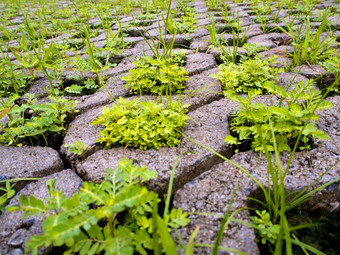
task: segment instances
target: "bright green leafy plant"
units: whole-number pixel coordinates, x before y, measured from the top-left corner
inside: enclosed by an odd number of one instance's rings
[[[327,59],[323,62],[321,64],[327,71],[333,74],[335,79],[339,79],[340,75],[340,53],[337,54]],[[339,85],[338,83],[333,86],[332,88],[332,92],[339,94],[340,90],[339,89]]]
[[[4,127],[0,124],[1,133],[0,136],[0,145],[13,145],[20,146],[24,144],[34,144],[47,145],[51,143],[56,143],[55,139],[66,131],[66,121],[67,113],[73,115],[76,102],[67,100],[62,98],[50,97],[52,103],[38,104],[34,104],[36,100],[33,95],[26,94],[27,102],[19,106],[16,104],[9,108],[7,113],[10,119],[8,126]]]
[[[11,198],[15,195],[15,191],[13,187],[15,186],[15,182],[14,184],[12,184],[8,181],[5,182],[5,187],[0,187],[0,191],[3,193],[0,197],[0,215],[1,215],[5,207]]]
[[[1,193],[0,200],[0,215],[2,214],[5,208],[11,199],[15,194],[16,192],[14,188],[17,182],[24,181],[35,181],[40,179],[38,178],[20,178],[16,179],[12,179],[0,180],[0,195]],[[1,184],[5,183],[4,184],[4,185]]]
[[[322,61],[334,55],[334,49],[330,46],[334,46],[337,44],[336,39],[331,32],[328,32],[326,36],[321,35],[326,31],[328,20],[328,15],[326,12],[320,25],[316,31],[313,31],[311,26],[309,17],[306,18],[305,22],[299,28],[297,32],[295,31],[293,27],[286,24],[288,28],[287,31],[285,29],[281,28],[291,39],[294,47],[294,52],[290,54],[291,60],[290,67],[293,67],[307,63],[310,64],[315,64],[319,61]],[[303,35],[302,31],[304,28],[306,30]]]
[[[126,87],[131,89],[130,90],[133,94],[148,95],[162,95],[166,94],[169,95],[181,93],[185,87],[185,82],[189,79],[187,75],[188,74],[183,67],[179,66],[172,58],[157,58],[155,59],[149,56],[145,57],[142,57],[133,63],[138,67],[129,71],[129,75],[121,78],[127,82]]]
[[[232,90],[238,93],[247,93],[250,91],[255,89],[264,92],[264,87],[274,84],[278,73],[282,72],[283,70],[277,68],[271,67],[275,62],[276,57],[271,57],[267,59],[262,59],[256,56],[254,59],[244,59],[241,64],[237,65],[233,63],[225,64],[221,64],[219,67],[220,72],[216,75],[211,75],[211,76],[220,80],[224,91]]]
[[[85,159],[85,153],[89,146],[90,145],[84,144],[82,143],[84,142],[75,141],[75,143],[73,144],[65,144],[64,147],[67,148],[69,147],[70,148],[70,152],[73,153],[82,157],[82,159]]]
[[[179,1],[177,4],[176,8],[175,8],[167,19],[163,16],[163,20],[166,27],[166,28],[170,34],[179,34],[190,33],[194,32],[197,28],[196,23],[197,23],[197,19],[195,17],[195,12],[194,8],[188,6],[188,5],[187,1]],[[174,17],[179,17],[179,21],[175,21]]]
[[[161,147],[172,147],[179,144],[181,135],[181,130],[186,126],[188,118],[185,114],[187,105],[183,108],[180,103],[174,102],[168,102],[166,108],[162,103],[158,103],[153,101],[127,100],[121,97],[113,106],[112,108],[104,107],[101,116],[92,122],[92,125],[100,124],[106,127],[99,134],[98,142],[104,143],[107,148],[118,146],[136,147],[142,149],[157,149]]]
[[[260,93],[254,91],[246,97],[241,96],[231,92],[227,93],[227,97],[232,100],[238,102],[241,106],[238,111],[234,114],[230,126],[230,130],[235,133],[237,137],[230,135],[226,137],[225,141],[231,144],[240,144],[241,141],[251,143],[252,150],[257,151],[264,152],[263,144],[266,144],[266,150],[270,151],[274,150],[269,120],[271,120],[277,144],[277,148],[279,152],[291,150],[302,131],[300,149],[311,149],[310,138],[328,139],[328,136],[322,131],[317,129],[314,122],[318,120],[318,116],[315,113],[315,106],[318,111],[332,107],[332,104],[328,101],[319,102],[322,95],[319,90],[314,90],[314,82],[308,79],[304,84],[302,81],[294,85],[294,89],[288,93],[283,87],[272,84],[264,86],[266,90],[273,95],[280,97],[280,101],[277,106],[272,103],[269,107],[263,103],[254,103],[250,102]],[[305,122],[309,123],[304,127]]]
[[[132,164],[132,161],[123,158],[115,170],[107,169],[106,180],[99,184],[85,182],[82,188],[70,198],[66,197],[61,191],[55,188],[55,179],[46,182],[50,197],[46,199],[47,203],[32,196],[28,198],[22,195],[19,197],[20,205],[11,206],[7,211],[25,210],[24,217],[37,214],[47,216],[42,225],[44,234],[32,236],[26,244],[27,252],[32,251],[32,254],[37,254],[38,249],[52,245],[66,248],[65,254],[72,254],[76,253],[83,254],[123,254],[149,254],[150,250],[160,251],[165,250],[167,255],[171,248],[172,254],[176,254],[176,248],[169,232],[180,227],[187,225],[189,220],[181,209],[166,212],[163,219],[158,215],[157,208],[159,201],[158,195],[142,186],[141,183],[157,177],[157,172]]]
[[[278,224],[274,224],[271,222],[271,218],[269,213],[268,212],[264,210],[260,212],[260,211],[256,210],[257,215],[253,216],[250,217],[252,221],[258,228],[255,230],[260,237],[261,238],[261,243],[266,245],[267,241],[268,241],[273,244],[274,244],[276,240],[280,230],[280,225]],[[260,240],[255,240],[259,243]]]

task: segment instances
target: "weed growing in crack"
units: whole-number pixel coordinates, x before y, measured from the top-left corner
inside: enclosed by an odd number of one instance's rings
[[[105,148],[109,148],[119,146],[136,147],[144,150],[149,149],[157,149],[161,147],[172,147],[179,144],[181,135],[181,130],[186,126],[188,118],[185,114],[187,105],[183,106],[179,103],[173,102],[168,102],[165,108],[162,102],[158,103],[153,101],[127,100],[121,97],[112,108],[104,107],[101,116],[91,123],[94,125],[99,124],[106,127],[99,134],[98,141],[105,144]]]
[[[321,62],[321,65],[329,72],[333,75],[334,75],[334,77],[337,81],[340,77],[340,53],[337,54],[327,59],[323,62]],[[335,84],[335,86],[333,87],[331,92],[337,94],[339,94],[340,93],[339,88],[339,84]]]
[[[122,78],[124,80],[128,83],[124,86],[129,89],[133,94],[146,95],[169,95],[178,94],[182,92],[185,87],[185,83],[188,79],[187,73],[183,67],[179,66],[178,63],[174,63],[172,59],[162,58],[153,58],[148,56],[139,58],[138,60],[134,62],[137,68],[129,70],[129,75]]]
[[[301,80],[289,93],[282,87],[275,84],[265,84],[264,87],[270,94],[279,98],[279,103],[275,106],[272,99],[269,107],[263,103],[252,103],[252,100],[257,97],[260,93],[253,90],[246,97],[236,94],[231,91],[227,92],[227,96],[230,100],[238,102],[241,106],[238,111],[234,114],[230,126],[230,130],[235,133],[237,137],[230,135],[226,137],[225,141],[231,144],[239,145],[243,142],[250,142],[252,150],[259,152],[263,152],[266,150],[270,152],[274,151],[271,125],[273,128],[278,152],[286,151],[290,151],[300,136],[301,142],[299,145],[300,150],[307,150],[311,149],[311,137],[327,140],[328,136],[322,131],[316,128],[315,123],[319,117],[313,112],[331,108],[331,103],[327,101],[320,102],[322,95],[320,91],[314,89],[314,82],[308,79],[304,84]],[[266,148],[262,147],[265,143]]]
[[[21,105],[13,104],[15,97],[14,97],[3,105],[3,110],[10,118],[8,125],[4,127],[1,122],[0,127],[1,131],[0,138],[0,145],[14,145],[18,146],[38,144],[47,146],[52,142],[53,145],[57,142],[58,136],[63,135],[66,130],[66,120],[67,114],[73,115],[76,104],[76,102],[56,97],[50,97],[51,103],[39,104],[34,104],[36,100],[34,96],[26,94],[27,102]]]
[[[264,94],[266,86],[274,84],[278,74],[284,70],[272,67],[277,57],[272,56],[267,59],[262,59],[256,55],[253,59],[248,58],[244,58],[239,65],[233,63],[221,64],[219,67],[220,72],[216,75],[211,75],[212,77],[220,80],[224,93],[228,93],[229,90],[234,91],[237,93],[247,93],[253,90],[261,91],[259,92]]]
[[[142,186],[143,183],[157,177],[157,172],[132,164],[132,160],[122,158],[115,170],[106,169],[105,181],[100,184],[85,182],[82,188],[70,198],[66,197],[61,190],[57,190],[55,178],[46,182],[49,194],[48,203],[33,196],[27,197],[22,195],[18,198],[21,204],[8,207],[9,212],[21,210],[25,211],[24,218],[33,215],[43,215],[47,217],[43,223],[43,235],[34,235],[26,243],[26,252],[31,251],[33,255],[38,253],[38,249],[51,246],[65,246],[65,254],[78,252],[82,254],[100,254],[104,252],[108,254],[133,254],[137,251],[141,254],[147,254],[152,251],[158,255],[163,253],[170,254],[177,254],[175,242],[169,233],[187,225],[191,221],[186,217],[188,213],[183,213],[182,209],[173,209],[169,211],[171,187],[168,192],[163,216],[159,216],[158,207],[160,200],[157,194]],[[192,233],[189,244],[184,248],[187,255],[193,255],[194,239],[197,234],[198,229]],[[178,159],[172,171],[171,180],[173,180]]]
[[[22,210],[26,211],[24,217],[37,214],[46,215],[43,225],[44,234],[32,236],[26,244],[27,250],[37,254],[39,248],[51,246],[59,246],[65,245],[67,255],[78,251],[82,254],[99,254],[104,251],[108,254],[120,253],[125,254],[131,254],[135,251],[145,254],[151,250],[164,249],[175,253],[176,247],[168,231],[187,225],[189,221],[181,209],[164,212],[164,217],[158,216],[157,206],[160,201],[157,194],[148,190],[141,183],[157,177],[157,172],[132,164],[131,160],[123,158],[115,170],[107,169],[106,180],[99,184],[85,182],[79,192],[68,198],[59,190],[55,186],[56,179],[47,181],[47,186],[49,193],[48,204],[32,196],[28,198],[22,195],[19,199],[21,205],[9,207],[9,211]]]
[[[291,55],[291,64],[286,68],[292,68],[306,63],[310,64],[314,64],[319,61],[323,61],[334,55],[334,50],[331,46],[336,44],[336,38],[332,36],[332,32],[328,32],[325,37],[323,34],[327,26],[328,20],[328,16],[327,11],[323,17],[322,22],[315,32],[312,30],[309,17],[306,17],[305,24],[305,31],[302,35],[302,30],[304,26],[304,23],[300,26],[296,34],[293,27],[286,23],[288,30],[281,28],[283,32],[287,34],[292,41],[291,43],[294,47],[294,51]]]

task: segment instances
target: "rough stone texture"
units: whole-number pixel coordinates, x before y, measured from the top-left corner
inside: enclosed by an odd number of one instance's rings
[[[197,73],[216,67],[216,62],[213,56],[209,54],[200,53],[196,53],[188,56],[187,60],[186,69],[189,73],[189,75],[197,74]]]
[[[195,240],[196,242],[201,243],[214,244],[216,236],[221,224],[221,218],[228,209],[229,204],[231,204],[229,215],[238,209],[243,207],[247,207],[246,188],[250,186],[251,180],[245,174],[228,163],[224,162],[215,166],[210,170],[202,174],[187,184],[175,194],[174,201],[174,207],[182,209],[190,213],[213,213],[218,215],[219,217],[214,216],[190,214],[191,223],[186,227],[180,230],[180,235],[187,242],[191,234],[197,226],[201,227]],[[231,248],[250,254],[259,254],[253,229],[244,225],[234,222],[230,222],[227,227],[228,229],[225,231],[221,241],[220,246]],[[250,222],[248,211],[242,211],[236,214],[235,218],[239,220]],[[212,249],[204,248],[195,248],[195,254],[211,254]],[[237,189],[235,195],[234,194],[234,189]],[[218,254],[227,254],[221,252]]]
[[[219,81],[211,77],[212,74],[217,74],[219,70],[216,68],[208,70],[196,75],[191,76],[189,80],[186,82],[186,86],[184,94],[182,97],[188,95],[188,99],[184,99],[183,103],[189,103],[188,111],[192,111],[204,105],[209,103],[222,97],[222,92],[221,85]]]
[[[103,107],[98,107],[90,110],[81,115],[76,117],[76,118],[70,125],[66,135],[64,139],[62,148],[61,149],[61,153],[66,160],[70,163],[72,163],[76,160],[80,158],[80,156],[75,154],[71,153],[67,147],[64,147],[64,145],[69,144],[74,144],[77,140],[89,146],[88,150],[86,151],[85,156],[93,153],[102,147],[97,143],[97,137],[100,131],[104,128],[99,125],[90,125],[96,118],[100,116]]]
[[[330,73],[327,72],[324,68],[319,65],[305,65],[301,66],[294,67],[294,71],[301,74],[305,76],[309,79],[315,79],[320,88],[326,87],[334,82],[334,75]]]
[[[320,118],[317,124],[318,128],[320,129],[330,136],[329,140],[326,144],[327,148],[332,149],[333,153],[339,155],[340,145],[340,118],[339,114],[340,110],[340,96],[336,96],[332,97],[328,97],[327,100],[331,102],[333,106],[331,109],[327,109],[317,114],[321,117]]]
[[[195,39],[194,39],[190,45],[190,48],[199,52],[206,52],[211,44],[210,39],[210,35],[206,35],[206,36]]]
[[[42,231],[41,224],[44,218],[45,217],[32,216],[22,219],[24,212],[20,211],[10,213],[4,212],[0,217],[0,254],[24,254],[22,252],[25,248],[24,243],[33,235],[41,235]],[[73,171],[68,169],[45,177],[34,183],[29,184],[16,195],[11,201],[9,205],[14,205],[18,203],[18,199],[20,195],[28,196],[32,195],[40,199],[44,199],[48,197],[48,191],[46,187],[46,181],[55,178],[56,180],[56,188],[62,190],[64,195],[71,197],[82,185],[82,181]],[[50,249],[45,249],[39,252],[41,254],[48,254]]]
[[[304,82],[308,79],[306,77],[300,74],[288,72],[285,72],[278,75],[278,84],[286,88],[288,88],[288,91],[290,91],[294,88],[294,84],[299,83],[300,81]]]
[[[0,153],[1,157],[0,166],[0,174],[1,180],[23,178],[33,178],[44,177],[50,175],[56,172],[60,171],[64,168],[63,163],[57,152],[51,148],[45,147],[8,147],[0,146]],[[17,191],[21,189],[28,182],[18,182],[14,187]]]
[[[277,47],[280,43],[280,42],[285,40],[283,39],[287,36],[283,33],[267,33],[269,34],[264,34],[252,37],[247,40],[247,44],[248,43],[254,44],[257,43],[261,46],[264,46],[270,49]]]

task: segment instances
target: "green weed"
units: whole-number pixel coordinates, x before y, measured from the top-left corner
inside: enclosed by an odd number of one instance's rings
[[[271,105],[267,106],[263,103],[252,103],[251,101],[261,93],[252,91],[248,96],[244,97],[236,94],[231,91],[226,93],[228,98],[239,103],[241,107],[233,116],[230,126],[230,130],[235,133],[237,137],[231,135],[227,136],[225,141],[231,144],[239,144],[243,141],[251,143],[251,148],[255,151],[263,152],[266,150],[271,152],[274,151],[272,133],[274,133],[278,152],[286,151],[290,151],[300,136],[302,144],[298,145],[301,150],[307,149],[311,149],[310,138],[328,139],[327,135],[315,127],[315,122],[319,117],[313,112],[333,107],[329,101],[320,102],[322,95],[319,90],[314,90],[314,82],[309,79],[306,83],[300,82],[294,85],[294,89],[288,92],[283,88],[275,84],[265,84],[264,88],[271,94],[279,97],[280,101],[278,105],[274,105],[271,100]],[[262,147],[265,143],[266,148]],[[273,130],[270,127],[272,124]]]
[[[185,82],[189,79],[187,75],[188,74],[183,67],[179,66],[176,58],[157,58],[155,59],[151,57],[147,56],[148,57],[142,57],[133,63],[138,68],[129,70],[129,75],[122,78],[123,81],[124,79],[127,83],[125,87],[130,89],[130,92],[141,95],[169,95],[178,94],[182,92],[185,87]]]
[[[107,169],[106,180],[99,184],[85,182],[79,192],[68,198],[59,190],[55,186],[55,179],[47,181],[47,186],[49,193],[48,204],[32,196],[28,198],[22,195],[19,197],[20,205],[12,206],[7,211],[25,210],[24,217],[37,214],[47,216],[43,223],[44,235],[34,235],[26,243],[26,252],[38,253],[38,249],[50,246],[65,246],[66,250],[64,254],[69,254],[77,252],[81,254],[100,254],[104,252],[108,254],[133,254],[137,252],[145,254],[152,250],[159,255],[163,250],[168,254],[177,254],[175,245],[170,235],[170,231],[187,225],[189,220],[181,209],[164,212],[164,217],[160,217],[157,211],[159,200],[158,195],[140,184],[144,182],[157,177],[157,172],[132,164],[132,161],[123,158],[115,170]]]
[[[234,91],[237,93],[247,93],[255,89],[263,93],[265,92],[265,87],[270,84],[274,84],[278,73],[282,72],[283,70],[276,68],[271,67],[275,62],[276,57],[271,57],[267,59],[262,59],[256,55],[253,59],[248,58],[244,58],[239,65],[233,63],[221,64],[219,67],[220,72],[216,75],[210,75],[213,77],[219,79],[222,85],[222,88],[226,94],[229,90]]]
[[[6,127],[3,127],[0,123],[0,128],[2,132],[0,135],[0,145],[12,145],[21,146],[24,144],[35,145],[33,144],[48,145],[52,142],[55,143],[56,138],[60,135],[63,135],[66,130],[66,120],[67,114],[73,114],[76,102],[67,100],[62,98],[50,97],[52,103],[39,104],[35,104],[34,96],[26,94],[27,102],[21,105],[13,104],[15,105],[5,106],[8,116],[10,116],[10,121]]]
[[[102,115],[92,122],[92,125],[100,124],[106,127],[99,134],[98,142],[105,143],[105,147],[108,148],[119,146],[136,147],[144,150],[149,149],[157,149],[161,147],[172,147],[179,144],[182,130],[186,125],[188,118],[185,114],[187,105],[183,108],[180,103],[172,102],[168,102],[166,107],[161,103],[151,101],[127,100],[121,97],[112,108],[104,107]]]

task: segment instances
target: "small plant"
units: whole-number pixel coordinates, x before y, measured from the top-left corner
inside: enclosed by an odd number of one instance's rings
[[[77,95],[82,94],[91,94],[96,92],[99,88],[95,80],[91,79],[86,79],[82,80],[81,77],[71,75],[66,77],[67,83],[71,83],[71,85],[69,86],[64,87],[64,92],[68,93],[69,94],[73,94]]]
[[[0,145],[13,145],[20,146],[24,144],[39,144],[48,145],[51,143],[56,143],[56,138],[64,133],[66,129],[65,120],[68,114],[73,115],[76,102],[67,100],[62,98],[50,97],[52,103],[38,104],[34,104],[36,100],[33,95],[26,94],[27,102],[21,105],[12,105],[9,109],[7,113],[10,117],[10,121],[7,127],[3,127],[0,123],[0,128],[2,132],[0,135]]]
[[[0,191],[2,194],[0,197],[0,215],[2,214],[5,209],[5,208],[15,194],[16,192],[14,188],[14,187],[16,184],[16,182],[23,181],[35,181],[40,179],[38,178],[20,178],[16,179],[12,179],[0,180]],[[5,184],[3,187],[2,183],[6,183]],[[11,182],[14,182],[12,185]]]
[[[276,57],[271,57],[267,59],[262,59],[257,56],[253,59],[245,59],[241,64],[237,65],[233,63],[225,64],[221,64],[219,67],[220,72],[216,75],[211,75],[211,76],[220,80],[224,91],[232,90],[238,93],[247,93],[254,89],[258,90],[262,93],[265,91],[264,88],[267,85],[275,83],[275,78],[278,76],[276,75],[284,70],[280,69],[271,67],[275,62]]]
[[[165,250],[167,254],[177,254],[175,245],[169,232],[189,224],[189,220],[181,209],[173,209],[169,212],[165,211],[163,218],[158,215],[157,209],[159,201],[158,195],[140,184],[156,177],[158,173],[133,164],[131,160],[123,158],[115,170],[107,169],[106,180],[99,184],[85,182],[82,188],[69,199],[62,192],[55,187],[55,179],[46,182],[50,197],[46,199],[47,203],[32,196],[28,198],[22,195],[19,197],[20,205],[11,206],[7,211],[25,210],[24,217],[37,214],[47,216],[42,225],[43,235],[34,235],[26,243],[27,252],[38,253],[38,249],[52,245],[59,247],[64,246],[66,250],[64,254],[78,253],[85,254],[132,254],[136,253],[147,254],[152,250],[157,251]]]
[[[331,103],[327,101],[320,102],[321,94],[320,90],[314,90],[314,84],[313,80],[307,80],[306,83],[300,82],[294,85],[294,89],[288,93],[284,88],[274,84],[266,84],[265,89],[270,93],[280,98],[278,105],[273,105],[267,106],[262,103],[252,103],[251,101],[261,93],[258,91],[251,91],[246,98],[229,91],[227,93],[228,98],[239,103],[241,107],[233,116],[230,126],[230,130],[239,136],[237,137],[230,135],[224,140],[228,143],[237,145],[243,141],[251,143],[251,147],[254,151],[263,152],[266,150],[271,152],[274,151],[272,133],[270,126],[270,121],[272,124],[278,152],[286,151],[290,151],[296,142],[302,132],[300,150],[311,149],[310,141],[311,137],[327,140],[328,136],[322,131],[317,129],[314,121],[318,120],[318,116],[313,112],[333,107]],[[266,143],[266,149],[262,146]]]
[[[5,207],[8,203],[11,198],[15,195],[15,190],[12,188],[16,185],[14,184],[16,183],[12,184],[8,181],[5,182],[5,187],[0,187],[0,191],[4,193],[0,196],[0,215],[1,215]]]
[[[81,156],[82,159],[85,159],[85,155],[84,154],[86,150],[87,150],[89,145],[85,144],[82,143],[84,142],[75,141],[75,143],[73,144],[65,144],[64,147],[67,148],[69,147],[70,148],[70,152],[75,154]]]
[[[29,76],[25,74],[22,73],[22,71],[13,69],[12,70],[7,66],[4,63],[0,69],[0,94],[2,97],[6,97],[11,95],[15,93],[20,95],[24,94],[29,85],[29,84],[31,80]]]
[[[288,31],[281,28],[292,40],[292,44],[294,47],[294,51],[291,55],[292,62],[291,65],[293,67],[301,65],[306,63],[310,64],[314,64],[318,61],[322,61],[334,55],[334,51],[331,46],[332,44],[336,44],[336,38],[332,36],[331,31],[324,37],[321,36],[327,27],[328,17],[327,11],[323,17],[322,23],[314,33],[311,29],[310,21],[308,16],[305,22],[305,28],[306,30],[303,36],[301,34],[301,30],[303,25],[299,28],[297,36],[293,28],[287,25]]]
[[[145,57],[142,57],[133,63],[138,67],[129,71],[129,75],[122,78],[124,80],[128,83],[124,86],[131,89],[129,91],[135,94],[146,95],[169,95],[181,93],[185,87],[185,83],[188,79],[187,74],[188,74],[183,67],[179,66],[178,63],[174,63],[173,59],[169,58],[157,58],[155,59],[149,56]]]
[[[205,27],[208,31],[210,35],[210,40],[211,46],[218,46],[222,45],[223,39],[221,34],[221,29],[219,29],[215,22],[214,18],[211,18],[210,21],[211,21],[211,25],[208,25]]]
[[[264,210],[260,212],[260,211],[256,210],[256,216],[250,216],[251,220],[255,226],[258,226],[255,230],[260,237],[261,240],[257,239],[257,242],[261,241],[262,244],[266,244],[268,240],[271,244],[274,244],[280,231],[280,225],[278,224],[274,224],[271,222],[271,218],[269,213],[268,212]]]
[[[182,129],[186,126],[188,118],[185,114],[187,105],[183,108],[180,103],[169,102],[165,108],[162,103],[153,102],[153,101],[128,100],[120,98],[112,108],[104,107],[101,116],[92,122],[92,125],[100,124],[106,127],[99,134],[98,142],[105,143],[106,148],[121,146],[136,147],[144,150],[149,149],[157,149],[161,147],[172,147],[178,145],[180,141],[181,133]]]
[[[206,3],[206,5],[210,11],[215,11],[220,10],[220,8],[224,7],[225,3],[224,1],[218,0],[207,0]]]
[[[189,7],[186,2],[178,2],[177,6],[167,18],[166,19],[163,15],[162,17],[166,28],[170,34],[179,34],[190,33],[194,32],[197,28],[196,23],[197,23],[197,19],[195,17],[195,12],[194,8]],[[179,17],[179,21],[175,21],[174,17]]]
[[[146,12],[148,13],[139,13],[136,17],[136,19],[141,20],[150,20],[158,18],[158,14],[156,13],[150,13]]]
[[[338,54],[327,59],[323,62],[321,62],[321,64],[326,70],[334,75],[335,79],[339,79],[340,75],[340,53],[338,53]],[[332,88],[332,92],[339,94],[339,84],[334,84],[336,85]]]

